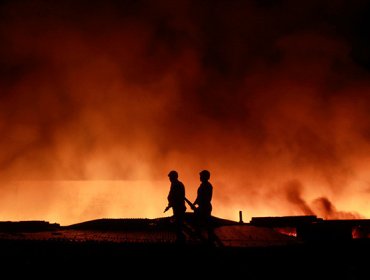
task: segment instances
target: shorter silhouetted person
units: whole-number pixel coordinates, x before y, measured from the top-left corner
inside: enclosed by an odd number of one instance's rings
[[[185,188],[182,182],[178,180],[178,173],[174,170],[169,172],[168,176],[171,183],[170,190],[167,197],[168,203],[167,208],[166,206],[165,213],[168,209],[172,208],[175,225],[176,229],[177,239],[178,242],[182,242],[186,239],[183,233],[183,226],[184,218],[186,210],[185,201]]]
[[[196,222],[199,230],[204,229],[207,231],[208,239],[209,242],[214,242],[214,234],[213,227],[211,219],[212,207],[213,186],[209,181],[210,177],[210,172],[207,170],[202,170],[199,174],[201,183],[197,191],[197,196],[193,204],[193,205],[197,206],[196,211],[195,209]]]

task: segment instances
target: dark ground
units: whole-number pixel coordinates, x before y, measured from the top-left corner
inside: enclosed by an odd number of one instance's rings
[[[358,240],[345,244],[309,244],[280,247],[248,248],[220,248],[195,245],[157,244],[125,244],[84,242],[79,244],[47,241],[25,241],[1,241],[1,271],[13,275],[9,279],[23,275],[49,278],[55,276],[68,277],[72,275],[83,277],[99,276],[105,279],[120,278],[130,275],[129,279],[142,278],[184,278],[213,277],[217,278],[221,275],[226,275],[229,280],[237,276],[243,279],[269,279],[277,277],[281,279],[369,279],[368,268],[368,255],[370,247],[369,240]]]
[[[215,218],[216,231],[222,245],[210,245],[192,235],[191,215],[189,215],[187,236],[185,244],[177,244],[171,226],[171,219],[101,219],[65,227],[45,222],[0,222],[0,271],[1,279],[52,279],[56,278],[71,279],[188,279],[221,279],[336,279],[370,279],[369,264],[370,238],[344,238],[319,240],[317,235],[309,235],[314,238],[302,242],[293,237],[287,237],[267,228],[232,222]]]

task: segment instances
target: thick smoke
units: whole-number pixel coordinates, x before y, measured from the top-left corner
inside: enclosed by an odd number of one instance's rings
[[[330,196],[330,210],[326,209],[322,199],[319,214],[331,218],[336,208],[369,216],[364,194],[368,187],[370,125],[369,40],[365,27],[368,23],[369,5],[364,1],[211,1],[57,1],[30,1],[2,1],[0,5],[0,146],[0,172],[2,196],[31,202],[46,192],[43,211],[34,213],[32,217],[47,216],[63,222],[102,216],[132,215],[137,216],[159,215],[166,202],[168,170],[177,169],[187,188],[187,196],[193,200],[198,184],[198,172],[207,167],[211,172],[211,180],[214,185],[214,214],[236,219],[238,210],[246,210],[249,216],[269,215],[310,214],[310,207],[303,202]],[[154,196],[136,195],[140,190],[125,183],[121,188],[94,185],[98,181],[148,182],[143,189]],[[71,199],[63,184],[75,186],[75,191],[79,192],[78,181],[94,184],[82,197]],[[16,196],[13,181],[29,182],[35,192],[24,191],[18,184]],[[10,202],[9,207],[0,218],[7,219],[15,211],[25,211],[26,207],[13,209]],[[78,214],[68,214],[65,209],[59,213],[57,209],[68,208],[72,205]],[[139,200],[127,205],[127,198]]]
[[[320,197],[313,200],[310,204],[305,201],[302,194],[303,188],[302,184],[298,181],[291,181],[286,184],[286,195],[288,202],[296,206],[299,211],[304,215],[315,215],[324,219],[360,219],[364,217],[355,212],[338,211],[336,208],[327,197]]]

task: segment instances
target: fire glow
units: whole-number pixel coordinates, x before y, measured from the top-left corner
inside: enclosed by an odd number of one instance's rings
[[[348,10],[345,5],[323,7],[314,1],[304,1],[297,4],[258,4],[253,1],[205,2],[209,6],[190,1],[148,1],[110,1],[87,5],[85,1],[64,1],[58,4],[41,1],[0,3],[0,63],[0,181],[0,220],[44,219],[66,224],[99,217],[157,217],[162,215],[169,186],[166,173],[173,169],[178,170],[190,201],[196,197],[199,170],[209,169],[214,190],[214,215],[236,220],[241,209],[246,217],[315,214],[326,219],[369,218],[370,146],[370,75],[356,47],[358,42],[341,28],[339,19],[345,18],[354,30],[358,27],[351,21],[362,8],[360,3]],[[323,9],[329,20],[311,17],[319,9]],[[335,30],[327,27],[328,22],[336,23]]]

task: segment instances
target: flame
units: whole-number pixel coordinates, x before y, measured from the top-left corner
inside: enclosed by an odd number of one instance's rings
[[[370,230],[369,226],[364,226],[360,225],[358,226],[354,226],[352,230],[352,238],[355,239],[366,238],[370,238]]]
[[[282,234],[294,237],[298,237],[297,236],[296,228],[295,227],[291,228],[289,227],[283,227],[281,228],[274,228],[274,230]]]

